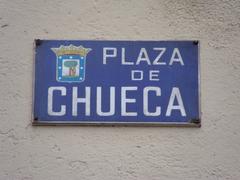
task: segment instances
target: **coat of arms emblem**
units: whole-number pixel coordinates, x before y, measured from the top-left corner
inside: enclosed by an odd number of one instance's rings
[[[85,78],[86,64],[86,58],[87,54],[92,50],[89,48],[85,48],[82,46],[75,46],[71,44],[72,45],[66,46],[61,45],[59,48],[51,48],[51,49],[56,55],[56,61],[57,59],[56,68],[56,80],[59,82],[83,82]]]

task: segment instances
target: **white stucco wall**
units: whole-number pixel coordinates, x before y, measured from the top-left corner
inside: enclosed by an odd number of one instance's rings
[[[203,0],[199,1],[189,0],[182,1],[172,0],[124,0],[120,1],[108,0],[67,0],[27,0],[0,0],[0,180],[32,179],[37,180],[48,179],[53,180],[78,179],[97,180],[101,179],[108,180],[132,179],[139,180],[158,180],[225,179],[235,180],[240,178],[240,51],[240,0]],[[47,39],[95,39],[118,40],[187,40],[198,39],[201,43],[200,55],[201,67],[201,86],[202,128],[127,127],[32,127],[31,122],[33,55],[33,42],[34,38]]]

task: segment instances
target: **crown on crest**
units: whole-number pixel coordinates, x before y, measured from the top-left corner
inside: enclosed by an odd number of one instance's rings
[[[76,55],[85,56],[92,50],[89,48],[84,48],[84,47],[80,45],[81,46],[75,46],[71,44],[72,45],[66,46],[61,45],[59,48],[51,48],[51,49],[57,56],[66,55],[66,54],[71,55]]]

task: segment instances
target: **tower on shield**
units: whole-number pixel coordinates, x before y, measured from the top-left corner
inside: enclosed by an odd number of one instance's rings
[[[56,62],[57,60],[56,67],[56,80],[59,82],[82,82],[85,80],[86,62],[86,58],[87,54],[92,50],[89,48],[85,48],[82,46],[75,46],[71,44],[72,45],[66,46],[61,45],[60,47],[56,48],[51,48],[51,49],[56,55]]]

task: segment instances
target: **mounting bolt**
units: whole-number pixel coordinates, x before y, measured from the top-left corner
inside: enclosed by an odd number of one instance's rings
[[[42,42],[40,39],[36,39],[35,42],[36,46],[40,46]]]
[[[200,124],[200,119],[191,119],[190,123],[191,121],[191,123]]]
[[[195,45],[198,45],[199,41],[197,40],[193,41],[194,46]]]

